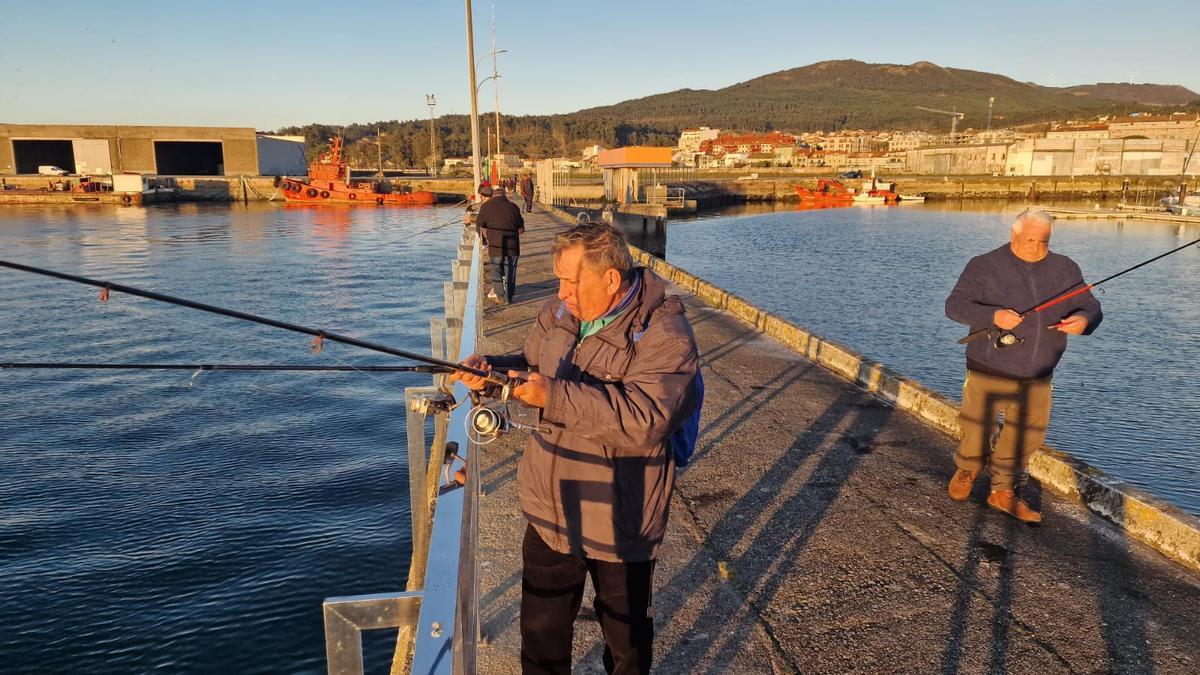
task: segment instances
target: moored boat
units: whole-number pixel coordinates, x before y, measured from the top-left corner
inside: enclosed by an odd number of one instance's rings
[[[286,201],[304,203],[345,203],[375,205],[427,205],[436,203],[437,197],[433,192],[425,191],[392,192],[386,189],[386,183],[357,182],[351,181],[348,166],[341,158],[341,138],[334,138],[328,152],[320,155],[316,161],[310,164],[308,180],[288,179],[279,184]]]
[[[818,185],[816,189],[811,189],[796,183],[793,187],[802,203],[807,203],[826,205],[851,205],[854,201],[855,195],[838,181],[830,179],[818,179]]]

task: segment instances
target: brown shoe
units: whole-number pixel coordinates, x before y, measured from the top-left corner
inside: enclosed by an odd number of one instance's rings
[[[971,491],[975,479],[978,473],[977,471],[970,471],[960,468],[955,473],[948,485],[948,491],[950,498],[956,501],[963,501],[967,499]]]
[[[993,508],[1006,513],[1025,523],[1040,523],[1042,519],[1041,513],[1033,509],[1016,495],[1013,489],[992,491],[986,502]]]

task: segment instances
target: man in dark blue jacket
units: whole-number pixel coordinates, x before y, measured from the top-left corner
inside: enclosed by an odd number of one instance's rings
[[[479,208],[476,225],[488,249],[488,259],[484,266],[491,285],[486,296],[494,302],[501,304],[512,303],[516,284],[516,269],[520,252],[519,237],[525,232],[524,221],[518,206],[507,200],[504,188],[480,188],[480,194],[488,198]]]
[[[967,344],[967,372],[959,421],[963,436],[954,459],[958,468],[947,489],[951,498],[961,501],[968,497],[975,479],[988,457],[988,447],[1000,414],[1004,418],[1003,428],[990,453],[991,492],[987,504],[1026,522],[1040,522],[1042,515],[1019,498],[1014,489],[1017,477],[1023,472],[1032,454],[1043,445],[1050,414],[1053,372],[1067,346],[1067,335],[1090,335],[1103,319],[1100,304],[1089,291],[1040,312],[1023,316],[1019,313],[1085,284],[1079,266],[1068,257],[1048,251],[1053,219],[1042,210],[1025,210],[1013,223],[1010,243],[970,260],[944,306],[948,317],[975,330],[989,329],[988,337]]]

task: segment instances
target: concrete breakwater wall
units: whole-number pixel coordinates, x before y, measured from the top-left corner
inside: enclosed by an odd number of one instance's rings
[[[1053,177],[927,176],[889,176],[885,178],[896,183],[901,193],[924,195],[928,200],[999,199],[1011,201],[1040,201],[1044,202],[1085,200],[1100,202],[1117,201],[1123,197],[1131,203],[1154,204],[1165,194],[1178,189],[1178,180],[1164,177],[1099,177],[1073,178],[1066,176]],[[719,204],[753,201],[798,201],[793,186],[798,184],[811,188],[817,187],[817,177],[767,177],[752,179],[695,180],[685,184],[689,198],[697,199],[701,207]],[[862,181],[854,179],[843,181],[850,187],[857,187]]]
[[[783,318],[754,306],[744,299],[647,253],[631,245],[635,259],[664,278],[691,292],[707,304],[731,314],[746,324],[776,339],[830,371],[856,384],[898,408],[914,415],[925,423],[955,438],[961,435],[957,419],[959,410],[955,402],[843,345],[819,336]],[[1124,530],[1127,534],[1191,569],[1200,570],[1200,519],[1142,490],[1110,476],[1062,451],[1045,446],[1030,461],[1029,473],[1046,488],[1061,496],[1076,501]]]
[[[888,176],[887,180],[896,182],[902,193],[924,195],[928,200],[991,199],[1025,202],[1079,201],[1110,202],[1125,199],[1131,204],[1155,205],[1162,196],[1178,189],[1178,179],[1166,177],[1118,176],[1073,178],[1065,177],[919,176]],[[816,187],[817,177],[806,175],[770,175],[753,179],[710,178],[698,173],[689,180],[669,184],[685,187],[688,199],[695,199],[701,208],[725,204],[758,201],[797,201],[793,184]],[[282,200],[282,194],[277,192],[273,176],[180,176],[161,178],[176,185],[180,199],[187,201],[253,201]],[[442,201],[460,201],[472,193],[472,179],[463,177],[401,179],[397,183],[415,190],[427,190],[437,193]],[[603,200],[604,191],[598,175],[580,175],[577,184],[555,187],[559,198],[586,203],[597,203]],[[58,181],[77,183],[78,177],[17,176],[4,178],[7,184],[23,189],[43,189]],[[854,188],[861,182],[856,179],[844,181]]]
[[[199,202],[284,201],[283,193],[275,185],[276,178],[271,176],[164,176],[162,177],[148,177],[153,181],[173,188],[178,201]],[[441,201],[459,201],[471,193],[471,179],[416,179],[396,181],[400,185],[407,186],[414,190],[428,190],[437,193]],[[69,182],[70,186],[79,185],[79,176],[56,177],[44,176],[4,176],[5,184],[19,190],[46,190],[49,195],[55,183]]]

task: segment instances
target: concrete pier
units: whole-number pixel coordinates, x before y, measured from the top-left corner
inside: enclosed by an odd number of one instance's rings
[[[679,287],[701,349],[707,392],[697,457],[678,479],[668,534],[655,578],[656,673],[757,673],[1200,672],[1200,575],[1170,561],[1076,503],[1030,487],[1028,496],[1045,510],[1045,524],[1028,527],[985,507],[986,481],[981,480],[968,503],[951,502],[945,492],[954,440],[914,415],[904,412],[738,319],[733,309],[716,309]],[[525,438],[516,432],[483,448],[480,517],[481,673],[519,673],[520,540],[525,526],[516,498],[516,462]],[[483,352],[500,353],[518,350],[540,305],[557,292],[549,257],[549,242],[565,224],[542,211],[528,216],[514,305],[485,312]],[[575,628],[575,672],[601,672],[602,641],[588,595]]]

